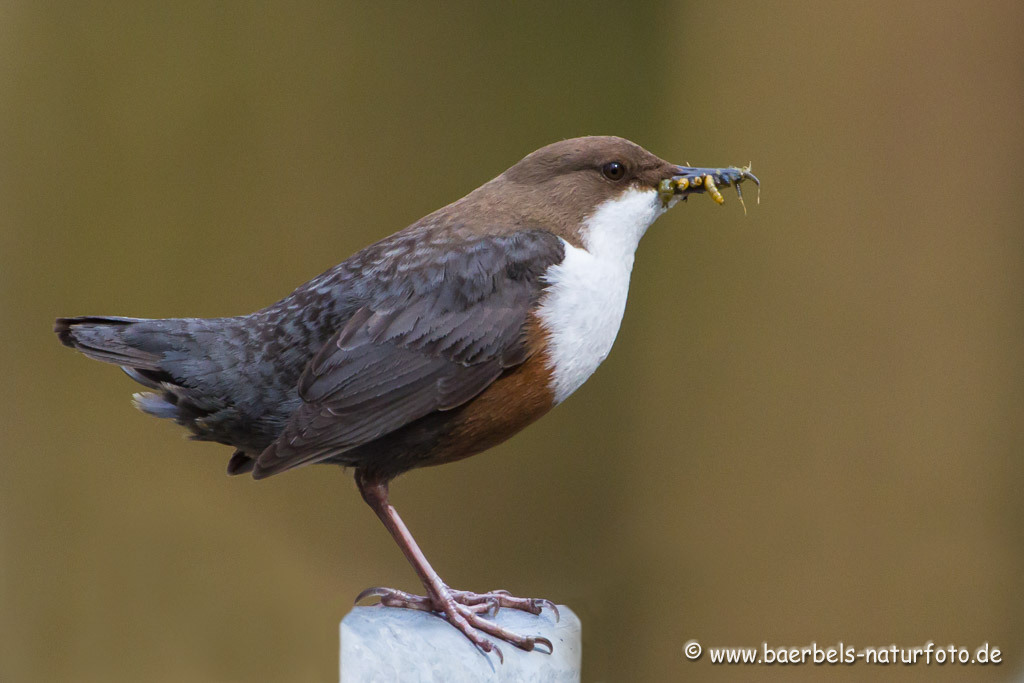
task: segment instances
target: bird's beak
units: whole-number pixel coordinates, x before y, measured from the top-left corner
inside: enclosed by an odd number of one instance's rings
[[[760,182],[751,172],[749,163],[746,167],[706,168],[683,166],[677,166],[672,177],[661,181],[658,188],[659,194],[666,205],[673,199],[679,196],[686,197],[694,193],[708,192],[718,204],[724,203],[724,198],[718,188],[731,185],[735,187],[739,200],[743,205],[743,197],[739,185],[746,180],[752,180],[759,188]]]

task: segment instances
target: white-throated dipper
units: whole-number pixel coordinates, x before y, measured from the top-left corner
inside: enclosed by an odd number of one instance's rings
[[[635,250],[648,227],[682,197],[705,190],[721,203],[718,187],[756,179],[747,168],[697,168],[671,164],[619,137],[585,137],[557,142],[536,151],[468,195],[354,255],[267,308],[245,316],[214,319],[144,319],[90,316],[58,319],[54,329],[63,343],[94,359],[119,365],[131,378],[153,390],[135,395],[136,406],[151,415],[172,419],[191,430],[193,438],[228,444],[236,449],[228,464],[228,474],[251,472],[258,480],[304,464],[327,463],[353,468],[358,489],[398,543],[426,589],[425,597],[385,588],[370,588],[358,597],[377,596],[383,604],[438,612],[484,651],[499,651],[488,635],[529,651],[550,640],[511,633],[483,616],[503,606],[539,614],[550,601],[513,597],[503,590],[480,594],[450,589],[433,570],[388,499],[388,481],[410,469],[454,461],[482,452],[515,434],[576,391],[609,354],[623,315]]]

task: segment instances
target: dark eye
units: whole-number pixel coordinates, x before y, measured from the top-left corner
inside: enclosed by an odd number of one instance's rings
[[[608,163],[603,166],[602,171],[603,175],[610,180],[615,181],[621,180],[625,174],[625,168],[620,162],[614,161]]]

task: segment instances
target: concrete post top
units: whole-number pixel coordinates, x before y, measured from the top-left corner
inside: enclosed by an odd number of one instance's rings
[[[580,679],[581,647],[581,623],[567,606],[559,605],[560,619],[558,623],[549,609],[538,616],[511,609],[502,609],[488,618],[515,633],[544,636],[554,644],[553,653],[549,655],[540,650],[527,653],[507,643],[497,642],[504,656],[504,664],[493,654],[484,654],[441,617],[428,612],[375,605],[355,608],[342,620],[340,627],[340,683],[423,683],[432,682],[459,683],[500,682],[504,683],[539,682],[577,683]]]

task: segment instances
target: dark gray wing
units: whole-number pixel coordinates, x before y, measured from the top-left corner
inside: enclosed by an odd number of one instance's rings
[[[353,289],[365,291],[361,305],[308,364],[299,381],[298,390],[302,403],[291,416],[280,437],[260,455],[254,474],[259,479],[300,465],[322,460],[379,438],[433,412],[456,408],[479,394],[506,369],[522,363],[529,355],[524,330],[528,315],[544,287],[542,274],[565,256],[561,239],[545,231],[525,231],[501,236],[475,237],[441,245],[434,243],[401,251],[401,257],[385,264],[364,264],[363,270],[374,282],[354,283]]]

